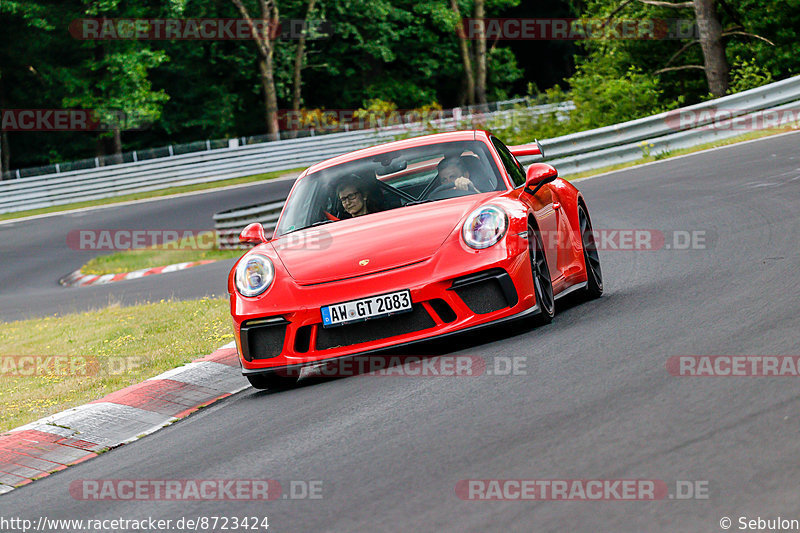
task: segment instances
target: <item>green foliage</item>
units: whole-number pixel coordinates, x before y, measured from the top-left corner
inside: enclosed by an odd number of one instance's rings
[[[510,48],[492,48],[487,55],[487,80],[488,90],[487,99],[490,101],[496,101],[508,99],[512,96],[508,93],[508,88],[512,86],[518,80],[522,78],[523,72],[517,65],[516,57]]]
[[[756,63],[755,59],[747,60],[737,56],[731,70],[731,81],[729,93],[735,93],[754,88],[773,82],[772,74],[764,67]]]
[[[662,110],[663,106],[659,101],[663,91],[660,87],[659,77],[644,74],[640,68],[631,65],[624,73],[618,73],[614,67],[602,61],[588,61],[580,65],[575,75],[570,80],[572,98],[577,109],[574,115],[581,125],[587,127],[597,127],[626,121],[656,113]]]
[[[160,118],[162,106],[170,97],[162,90],[153,90],[147,72],[168,60],[164,51],[155,51],[145,48],[127,47],[104,54],[99,60],[89,59],[84,62],[80,70],[67,70],[62,73],[62,79],[70,95],[63,98],[63,106],[95,110],[101,121],[113,127],[135,129],[152,123]]]
[[[55,27],[52,22],[47,20],[47,15],[48,11],[46,6],[35,2],[23,2],[15,0],[3,0],[0,4],[0,14],[21,17],[30,27],[42,30],[53,30]]]
[[[726,41],[726,49],[729,60],[736,61],[735,57],[752,58],[753,63],[769,71],[775,79],[779,79],[794,75],[800,74],[800,0],[737,0],[732,4],[741,22],[733,23],[743,25],[745,31],[769,39],[774,45],[753,37],[737,36]]]
[[[120,110],[132,119],[125,127],[146,129],[122,132],[123,150],[228,137],[264,134],[264,106],[256,48],[251,41],[79,41],[66,31],[70,22],[81,17],[138,18],[240,18],[232,0],[0,0],[3,30],[0,34],[0,98],[3,108],[56,108],[67,106],[96,109],[105,121],[112,121]],[[702,65],[702,49],[687,39],[598,39],[557,43],[497,41],[487,42],[487,95],[489,100],[512,98],[527,90],[533,104],[573,99],[578,109],[568,116],[517,114],[513,120],[486,126],[519,143],[627,120],[703,100],[709,91],[701,69],[655,73],[669,66]],[[462,61],[455,29],[459,22],[447,0],[318,0],[312,18],[327,21],[331,34],[306,41],[306,65],[303,71],[302,106],[309,109],[369,109],[377,101],[390,102],[400,109],[417,109],[437,101],[447,108],[459,104],[464,90]],[[740,91],[800,73],[800,0],[729,0],[717,3],[724,30],[731,33],[724,41],[731,66],[731,91]],[[603,20],[616,11],[615,20],[693,18],[693,11],[618,0],[560,0],[544,6],[512,0],[486,0],[486,17],[575,17]],[[12,169],[90,157],[111,147],[95,134],[61,133],[9,133]],[[292,68],[298,41],[282,38],[275,48],[275,80],[279,109],[290,109],[292,97]],[[277,0],[282,20],[305,18],[307,0]],[[473,17],[474,0],[457,0],[462,17]],[[254,14],[260,13],[259,0],[244,0]],[[554,79],[561,83],[544,92]]]

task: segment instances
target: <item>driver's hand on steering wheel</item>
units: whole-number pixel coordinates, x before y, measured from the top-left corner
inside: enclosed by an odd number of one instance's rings
[[[453,187],[458,190],[463,190],[465,191],[470,190],[470,186],[472,185],[471,181],[467,178],[462,176],[456,179],[453,183]]]
[[[456,179],[453,183],[453,187],[457,190],[468,191],[472,190],[478,192],[476,188],[472,182],[467,178],[462,176]]]

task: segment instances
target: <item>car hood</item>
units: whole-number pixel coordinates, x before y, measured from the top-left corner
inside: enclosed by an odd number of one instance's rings
[[[471,210],[485,199],[485,195],[466,197],[395,209],[358,218],[344,220],[287,234],[271,242],[284,266],[297,283],[304,285],[321,283],[366,275],[415,263],[430,258]]]

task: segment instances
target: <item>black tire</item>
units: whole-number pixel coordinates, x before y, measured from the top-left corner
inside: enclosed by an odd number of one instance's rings
[[[603,294],[603,281],[599,255],[592,230],[591,222],[583,206],[578,206],[578,214],[584,259],[587,272],[587,285],[585,293],[587,300],[598,298]]]
[[[296,377],[283,376],[275,373],[268,374],[246,375],[247,379],[254,388],[262,390],[284,390],[293,387],[297,381]]]
[[[555,312],[555,304],[553,292],[552,282],[541,237],[538,231],[529,221],[528,226],[528,237],[529,251],[536,302],[539,306],[540,312],[535,319],[535,324],[540,325],[549,324],[553,319]]]

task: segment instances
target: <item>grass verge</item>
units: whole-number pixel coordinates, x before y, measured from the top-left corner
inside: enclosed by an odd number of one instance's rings
[[[0,433],[60,411],[98,399],[111,392],[142,381],[212,352],[233,339],[228,300],[203,298],[198,300],[155,302],[126,307],[115,304],[103,309],[86,312],[0,324]],[[38,356],[38,365],[34,363],[22,356]]]
[[[246,250],[223,250],[216,248],[214,232],[206,232],[151,248],[127,250],[93,258],[80,269],[82,273],[94,275],[116,274],[186,262],[206,260],[217,260],[237,258],[244,254]],[[212,242],[214,247],[208,247]]]
[[[21,218],[50,213],[70,211],[90,207],[106,205],[151,198],[155,198],[189,192],[213,189],[234,185],[267,180],[305,170],[303,169],[295,169],[266,173],[214,182],[174,187],[152,191],[131,194],[109,198],[88,201],[10,213],[0,214],[0,221]]]

